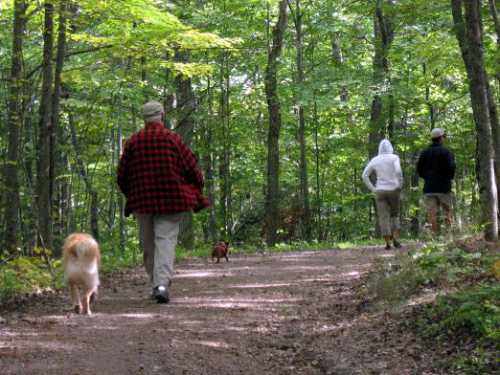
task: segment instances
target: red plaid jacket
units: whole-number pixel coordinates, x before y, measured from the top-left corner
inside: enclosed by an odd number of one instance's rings
[[[129,216],[131,212],[146,214],[166,214],[193,210],[198,211],[208,206],[208,200],[202,195],[203,183],[203,176],[198,168],[196,159],[192,152],[182,141],[179,135],[167,129],[161,123],[154,122],[146,124],[143,129],[133,135],[126,143],[119,163],[117,181],[120,189],[127,199],[124,215]]]

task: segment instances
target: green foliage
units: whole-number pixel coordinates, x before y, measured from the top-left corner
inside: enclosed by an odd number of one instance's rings
[[[22,256],[8,262],[0,267],[0,301],[7,299],[22,293],[36,293],[44,290],[58,288],[62,287],[62,272],[60,260],[47,260],[39,256],[27,257]]]
[[[102,45],[110,46],[112,50],[118,54],[123,54],[125,47],[131,55],[136,54],[143,55],[147,54],[153,56],[166,50],[171,51],[175,48],[182,48],[191,49],[196,48],[219,47],[230,48],[232,44],[230,40],[225,40],[212,33],[204,33],[182,23],[178,18],[168,11],[157,6],[153,0],[128,0],[119,2],[101,1],[84,1],[80,2],[82,17],[92,18],[101,15],[100,23],[81,33],[73,33],[71,37],[75,41],[88,43],[95,46]]]
[[[383,262],[378,272],[372,276],[371,290],[379,301],[388,302],[393,306],[408,302],[414,306],[428,301],[424,307],[416,310],[417,329],[425,337],[454,343],[465,351],[452,358],[453,366],[469,374],[489,373],[495,364],[494,354],[500,341],[500,287],[496,273],[500,255],[496,249],[487,243],[472,239],[468,239],[446,244],[435,243],[399,256],[392,260]],[[437,298],[432,302],[432,296],[438,294]],[[423,299],[418,298],[424,290]]]
[[[72,196],[67,228],[88,231],[89,195],[78,172],[75,153],[68,135],[69,113],[73,118],[83,161],[99,200],[99,225],[110,232],[118,218],[115,172],[118,156],[119,135],[126,138],[141,126],[140,106],[148,99],[164,99],[176,91],[176,76],[190,77],[196,100],[192,146],[203,166],[208,155],[212,161],[217,227],[221,229],[227,217],[234,224],[243,223],[248,212],[263,211],[266,169],[267,106],[263,83],[269,36],[267,27],[277,20],[277,1],[202,1],[164,2],[152,0],[93,1],[83,0],[68,15],[68,43],[63,75],[64,96],[61,103],[59,149],[68,164],[59,172]],[[316,240],[322,242],[364,240],[374,237],[372,199],[362,185],[360,174],[367,161],[368,127],[373,93],[390,91],[394,101],[394,130],[390,135],[401,160],[406,179],[402,215],[404,232],[409,228],[410,218],[422,221],[419,187],[409,184],[418,151],[427,144],[432,109],[434,125],[446,128],[457,162],[457,215],[465,226],[475,222],[478,211],[474,156],[475,152],[474,131],[463,65],[451,27],[449,3],[400,0],[386,9],[397,25],[395,39],[389,53],[390,83],[376,85],[373,81],[373,2],[329,1],[312,1],[303,7],[305,76],[302,85],[296,82],[296,53],[292,20],[287,30],[279,71],[279,91],[283,121],[280,144],[282,209],[299,205],[298,184],[297,102],[304,106],[306,127],[305,133],[310,197]],[[32,1],[25,40],[26,98],[32,98],[26,109],[22,138],[21,205],[24,244],[33,235],[29,215],[32,207],[30,186],[35,186],[38,112],[43,11]],[[11,48],[12,1],[2,3],[0,38],[0,67],[6,78],[0,81],[0,120],[7,114],[8,76]],[[241,231],[237,240],[258,246],[262,238],[262,219],[257,217],[252,227]],[[226,217],[220,209],[225,170],[229,170],[231,211]],[[495,68],[492,26],[487,24],[486,46],[490,71]],[[196,238],[201,243],[209,214],[195,215]],[[229,96],[227,127],[221,124],[223,95],[228,83]],[[182,107],[168,112],[169,121],[175,128],[183,115]],[[343,62],[332,60],[332,43],[336,37]],[[189,50],[189,62],[176,61],[177,49]],[[224,153],[228,153],[229,168],[221,168]],[[301,241],[300,230],[294,236],[285,241]],[[0,145],[6,148],[6,135],[0,138]],[[212,140],[207,144],[208,129]]]
[[[469,247],[466,242],[446,243],[432,243],[420,249],[413,250],[408,253],[397,256],[394,260],[381,262],[378,273],[372,275],[376,279],[372,284],[373,292],[381,298],[395,302],[405,300],[425,288],[459,288],[486,280],[491,280],[495,278],[493,266],[500,256],[480,242]]]
[[[498,359],[497,355],[500,348],[500,285],[496,284],[482,284],[445,296],[439,296],[435,303],[425,309],[419,323],[420,330],[426,336],[433,339],[437,337],[441,339],[467,345],[473,343],[473,350],[464,354],[458,354],[451,360],[454,367],[468,374],[491,373],[496,366]]]
[[[183,260],[193,258],[207,258],[211,256],[212,247],[206,245],[204,246],[197,246],[195,249],[189,250],[186,249],[181,246],[177,246],[176,251],[176,260]],[[230,249],[231,252],[236,252],[236,249]]]
[[[479,247],[474,249],[465,248],[452,244],[447,245],[443,244],[436,244],[425,247],[420,251],[415,252],[413,255],[416,267],[422,271],[425,285],[458,286],[463,282],[470,283],[479,280],[491,278],[493,261],[499,257],[487,249]]]
[[[134,250],[128,250],[121,254],[111,253],[103,253],[101,260],[101,273],[109,273],[131,267],[140,265],[142,261],[142,253],[139,258]]]
[[[454,335],[462,333],[466,335],[472,335],[477,338],[500,342],[500,285],[496,284],[481,284],[447,296],[439,296],[434,306],[427,311],[428,324],[426,328],[426,333],[430,336],[434,336],[438,334]]]

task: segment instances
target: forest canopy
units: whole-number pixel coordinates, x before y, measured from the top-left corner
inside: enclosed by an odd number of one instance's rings
[[[141,107],[148,100],[161,100],[167,112],[167,124],[195,151],[205,175],[205,192],[212,202],[211,208],[184,221],[180,243],[187,248],[224,238],[235,242],[253,244],[304,241],[330,242],[371,238],[376,235],[373,198],[361,182],[361,172],[383,137],[390,139],[401,160],[404,177],[402,221],[405,236],[418,236],[425,224],[421,187],[414,167],[420,151],[430,142],[430,129],[438,127],[447,130],[447,146],[454,152],[458,169],[453,187],[455,231],[483,230],[488,238],[498,238],[496,187],[499,139],[497,110],[500,86],[499,42],[500,32],[495,1],[354,0],[234,1],[219,0],[203,1],[121,0],[117,1],[0,1],[0,108],[2,168],[2,255],[32,254],[37,245],[58,252],[62,238],[72,231],[86,231],[123,252],[136,240],[135,223],[123,216],[124,200],[116,186],[116,168],[124,140],[142,126]]]

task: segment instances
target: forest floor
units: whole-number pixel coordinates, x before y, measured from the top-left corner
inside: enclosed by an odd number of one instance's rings
[[[39,299],[0,312],[0,371],[2,375],[13,374],[121,374],[334,374],[338,375],[363,374],[425,375],[450,373],[439,369],[444,355],[414,334],[407,326],[411,317],[370,308],[360,291],[376,259],[393,257],[396,250],[388,251],[374,247],[352,250],[339,250],[244,256],[230,256],[230,261],[214,264],[204,259],[179,261],[171,290],[171,304],[159,305],[150,299],[150,291],[143,268],[131,269],[103,278],[98,302],[92,316],[81,316],[68,312],[68,297],[65,293]]]

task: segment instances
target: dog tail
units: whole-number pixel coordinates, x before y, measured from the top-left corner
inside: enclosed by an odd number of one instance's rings
[[[69,258],[73,258],[85,260],[86,259],[91,260],[96,259],[99,264],[100,262],[100,252],[98,244],[94,238],[91,235],[83,233],[75,233],[67,237],[64,243],[63,248],[63,252],[65,260],[69,260]]]

